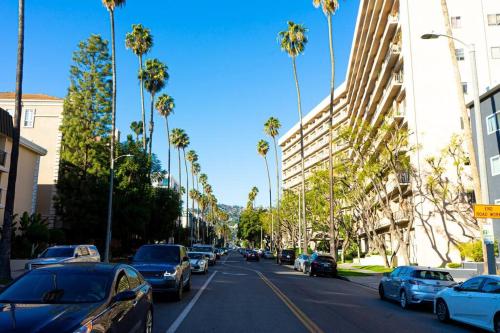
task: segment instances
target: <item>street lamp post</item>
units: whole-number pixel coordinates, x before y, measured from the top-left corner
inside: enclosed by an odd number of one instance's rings
[[[479,174],[481,191],[481,199],[479,201],[484,204],[489,204],[489,192],[487,178],[487,174],[483,134],[483,127],[481,113],[480,98],[475,47],[474,44],[468,44],[452,36],[443,34],[429,33],[421,36],[422,39],[436,39],[440,37],[443,37],[451,39],[459,43],[467,48],[469,52],[472,78],[473,92],[474,96],[473,100],[474,110],[474,117],[476,128],[476,137]],[[496,274],[496,264],[493,247],[494,247],[490,240],[484,238],[485,232],[491,235],[492,219],[486,219],[482,223],[480,222],[483,241],[483,256],[485,260],[485,270],[490,274]],[[468,121],[466,118],[464,121]]]
[[[112,215],[113,192],[114,182],[114,167],[110,167],[110,172],[109,195],[108,201],[107,224],[106,230],[106,234],[105,253],[104,262],[109,263],[109,257],[111,237]],[[124,154],[126,155],[121,155],[113,159],[113,165],[118,159],[126,157],[134,157],[130,154]]]

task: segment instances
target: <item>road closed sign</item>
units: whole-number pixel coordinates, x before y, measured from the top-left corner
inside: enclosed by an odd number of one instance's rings
[[[483,218],[500,219],[500,205],[485,205],[477,204],[473,206],[474,212],[474,217],[477,218]]]

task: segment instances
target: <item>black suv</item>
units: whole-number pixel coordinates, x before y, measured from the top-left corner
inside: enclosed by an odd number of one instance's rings
[[[191,273],[190,264],[185,246],[168,244],[155,244],[153,245],[145,245],[139,248],[132,260],[132,266],[136,268],[144,277],[146,281],[150,283],[154,292],[166,292],[173,293],[176,300],[181,300],[183,292],[191,289]]]
[[[280,265],[281,264],[285,263],[288,264],[294,264],[295,258],[295,251],[292,249],[284,249],[286,250],[282,250],[279,256]]]

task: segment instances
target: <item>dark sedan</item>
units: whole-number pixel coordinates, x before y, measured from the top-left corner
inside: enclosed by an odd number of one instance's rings
[[[72,263],[74,264],[55,265],[41,268],[28,272],[16,280],[0,293],[0,333],[22,333],[26,332],[53,333],[142,332],[152,332],[153,318],[152,290],[150,285],[145,281],[135,269],[127,265],[116,265],[97,263]]]
[[[337,276],[337,266],[336,262],[334,258],[330,256],[319,255],[313,254],[308,260],[304,262],[305,267],[304,273],[309,274],[309,276],[321,275],[335,277]]]
[[[140,248],[132,260],[132,264],[144,277],[152,286],[154,292],[165,292],[173,294],[176,300],[180,301],[182,299],[183,291],[189,291],[191,287],[191,269],[188,255],[185,247],[180,245],[166,244],[155,244],[153,245],[145,245]]]
[[[259,261],[259,256],[257,252],[255,251],[249,251],[246,256],[246,261]]]
[[[293,266],[295,259],[295,251],[292,249],[283,249],[279,255],[279,260],[280,264],[292,264]]]

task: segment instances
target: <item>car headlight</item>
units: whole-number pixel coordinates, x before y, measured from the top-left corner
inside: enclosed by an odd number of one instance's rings
[[[164,277],[172,276],[175,275],[177,267],[174,268],[168,269],[167,269],[164,274]]]
[[[205,260],[199,260],[199,265],[204,265],[205,264]]]
[[[92,321],[89,321],[89,322],[79,328],[72,333],[91,333],[93,326]]]

